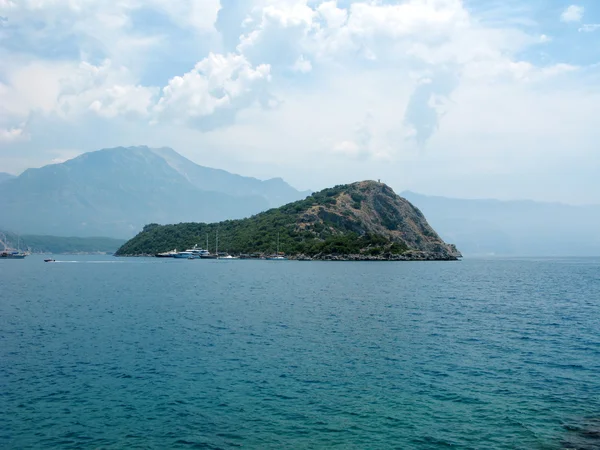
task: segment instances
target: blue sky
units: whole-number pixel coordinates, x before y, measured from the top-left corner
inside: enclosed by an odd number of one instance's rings
[[[460,197],[526,198],[573,203],[600,203],[600,2],[593,0],[572,1],[544,0],[412,0],[402,1],[242,0],[119,0],[0,0],[0,170],[17,174],[27,168],[62,161],[83,152],[118,145],[170,146],[197,163],[262,178],[281,176],[297,187],[315,189],[360,179],[381,179],[397,190],[409,189],[424,193]]]

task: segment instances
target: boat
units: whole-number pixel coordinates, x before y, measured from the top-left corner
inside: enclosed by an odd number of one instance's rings
[[[266,260],[286,260],[288,259],[284,256],[280,255],[272,255],[267,257],[266,256]]]
[[[195,259],[195,258],[194,254],[190,251],[184,251],[180,252],[178,252],[172,256],[174,257],[172,258],[181,259]]]
[[[44,259],[44,262],[56,262],[55,259]]]
[[[20,250],[20,235],[18,238],[18,242],[17,249],[10,249],[7,244],[7,239],[5,234],[1,233],[0,239],[0,243],[4,246],[4,250],[0,254],[0,259],[23,259],[29,254]]]
[[[190,249],[187,249],[186,252],[188,252],[192,254],[194,258],[194,259],[201,258],[206,255],[210,255],[210,253],[208,250],[200,248],[199,249],[197,245],[194,245],[194,247]]]
[[[278,232],[277,239],[277,254],[268,256],[264,259],[269,260],[287,260],[287,258],[280,253],[279,248],[279,234]]]
[[[209,250],[208,251],[209,245],[208,238],[208,234],[207,232],[206,239],[206,250],[200,250],[199,255],[200,259],[217,259],[218,255],[215,253],[216,254],[211,254]],[[218,234],[217,236],[217,241],[218,239]]]
[[[200,255],[199,255],[201,259],[216,259],[218,255],[214,254],[214,255],[210,253],[208,249],[209,247],[209,236],[207,232],[206,237],[206,250],[201,250]]]
[[[158,253],[154,256],[156,257],[163,258],[172,258],[178,253],[176,249],[166,252],[160,253]]]
[[[8,251],[6,250],[1,253],[0,254],[0,258],[3,259],[24,259],[29,254],[19,251]]]
[[[228,254],[224,254],[226,255],[218,256],[218,259],[229,260],[236,260],[241,258],[238,256],[233,256]]]

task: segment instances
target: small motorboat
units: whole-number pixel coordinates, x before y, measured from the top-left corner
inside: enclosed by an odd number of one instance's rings
[[[44,262],[55,262],[55,259],[44,259]]]

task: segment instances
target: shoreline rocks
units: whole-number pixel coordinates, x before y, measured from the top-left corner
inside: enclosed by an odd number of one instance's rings
[[[426,252],[420,252],[410,251],[403,254],[391,254],[375,255],[353,254],[344,255],[336,254],[321,254],[310,256],[302,254],[286,256],[288,260],[303,261],[343,261],[347,262],[382,261],[459,261],[462,255],[455,255]],[[155,255],[149,254],[139,254],[135,255],[118,255],[121,257],[155,257]],[[256,258],[242,258],[246,260],[264,260],[266,257],[258,257]]]
[[[345,261],[349,262],[354,261],[459,261],[461,256],[455,255],[443,254],[427,252],[408,252],[404,254],[392,254],[374,255],[352,254],[348,255],[328,254],[321,254],[310,257],[306,255],[299,255],[289,256],[288,259],[302,261]]]

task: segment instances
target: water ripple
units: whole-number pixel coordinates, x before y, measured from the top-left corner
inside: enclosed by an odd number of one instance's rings
[[[140,258],[119,261],[100,257],[78,259],[70,264],[46,265],[32,256],[25,261],[0,261],[0,448],[201,448],[205,449],[258,448],[543,449],[600,450],[600,276],[599,259],[562,259],[466,260],[459,263],[364,264],[288,263],[279,265],[240,261],[235,264],[173,263]]]

